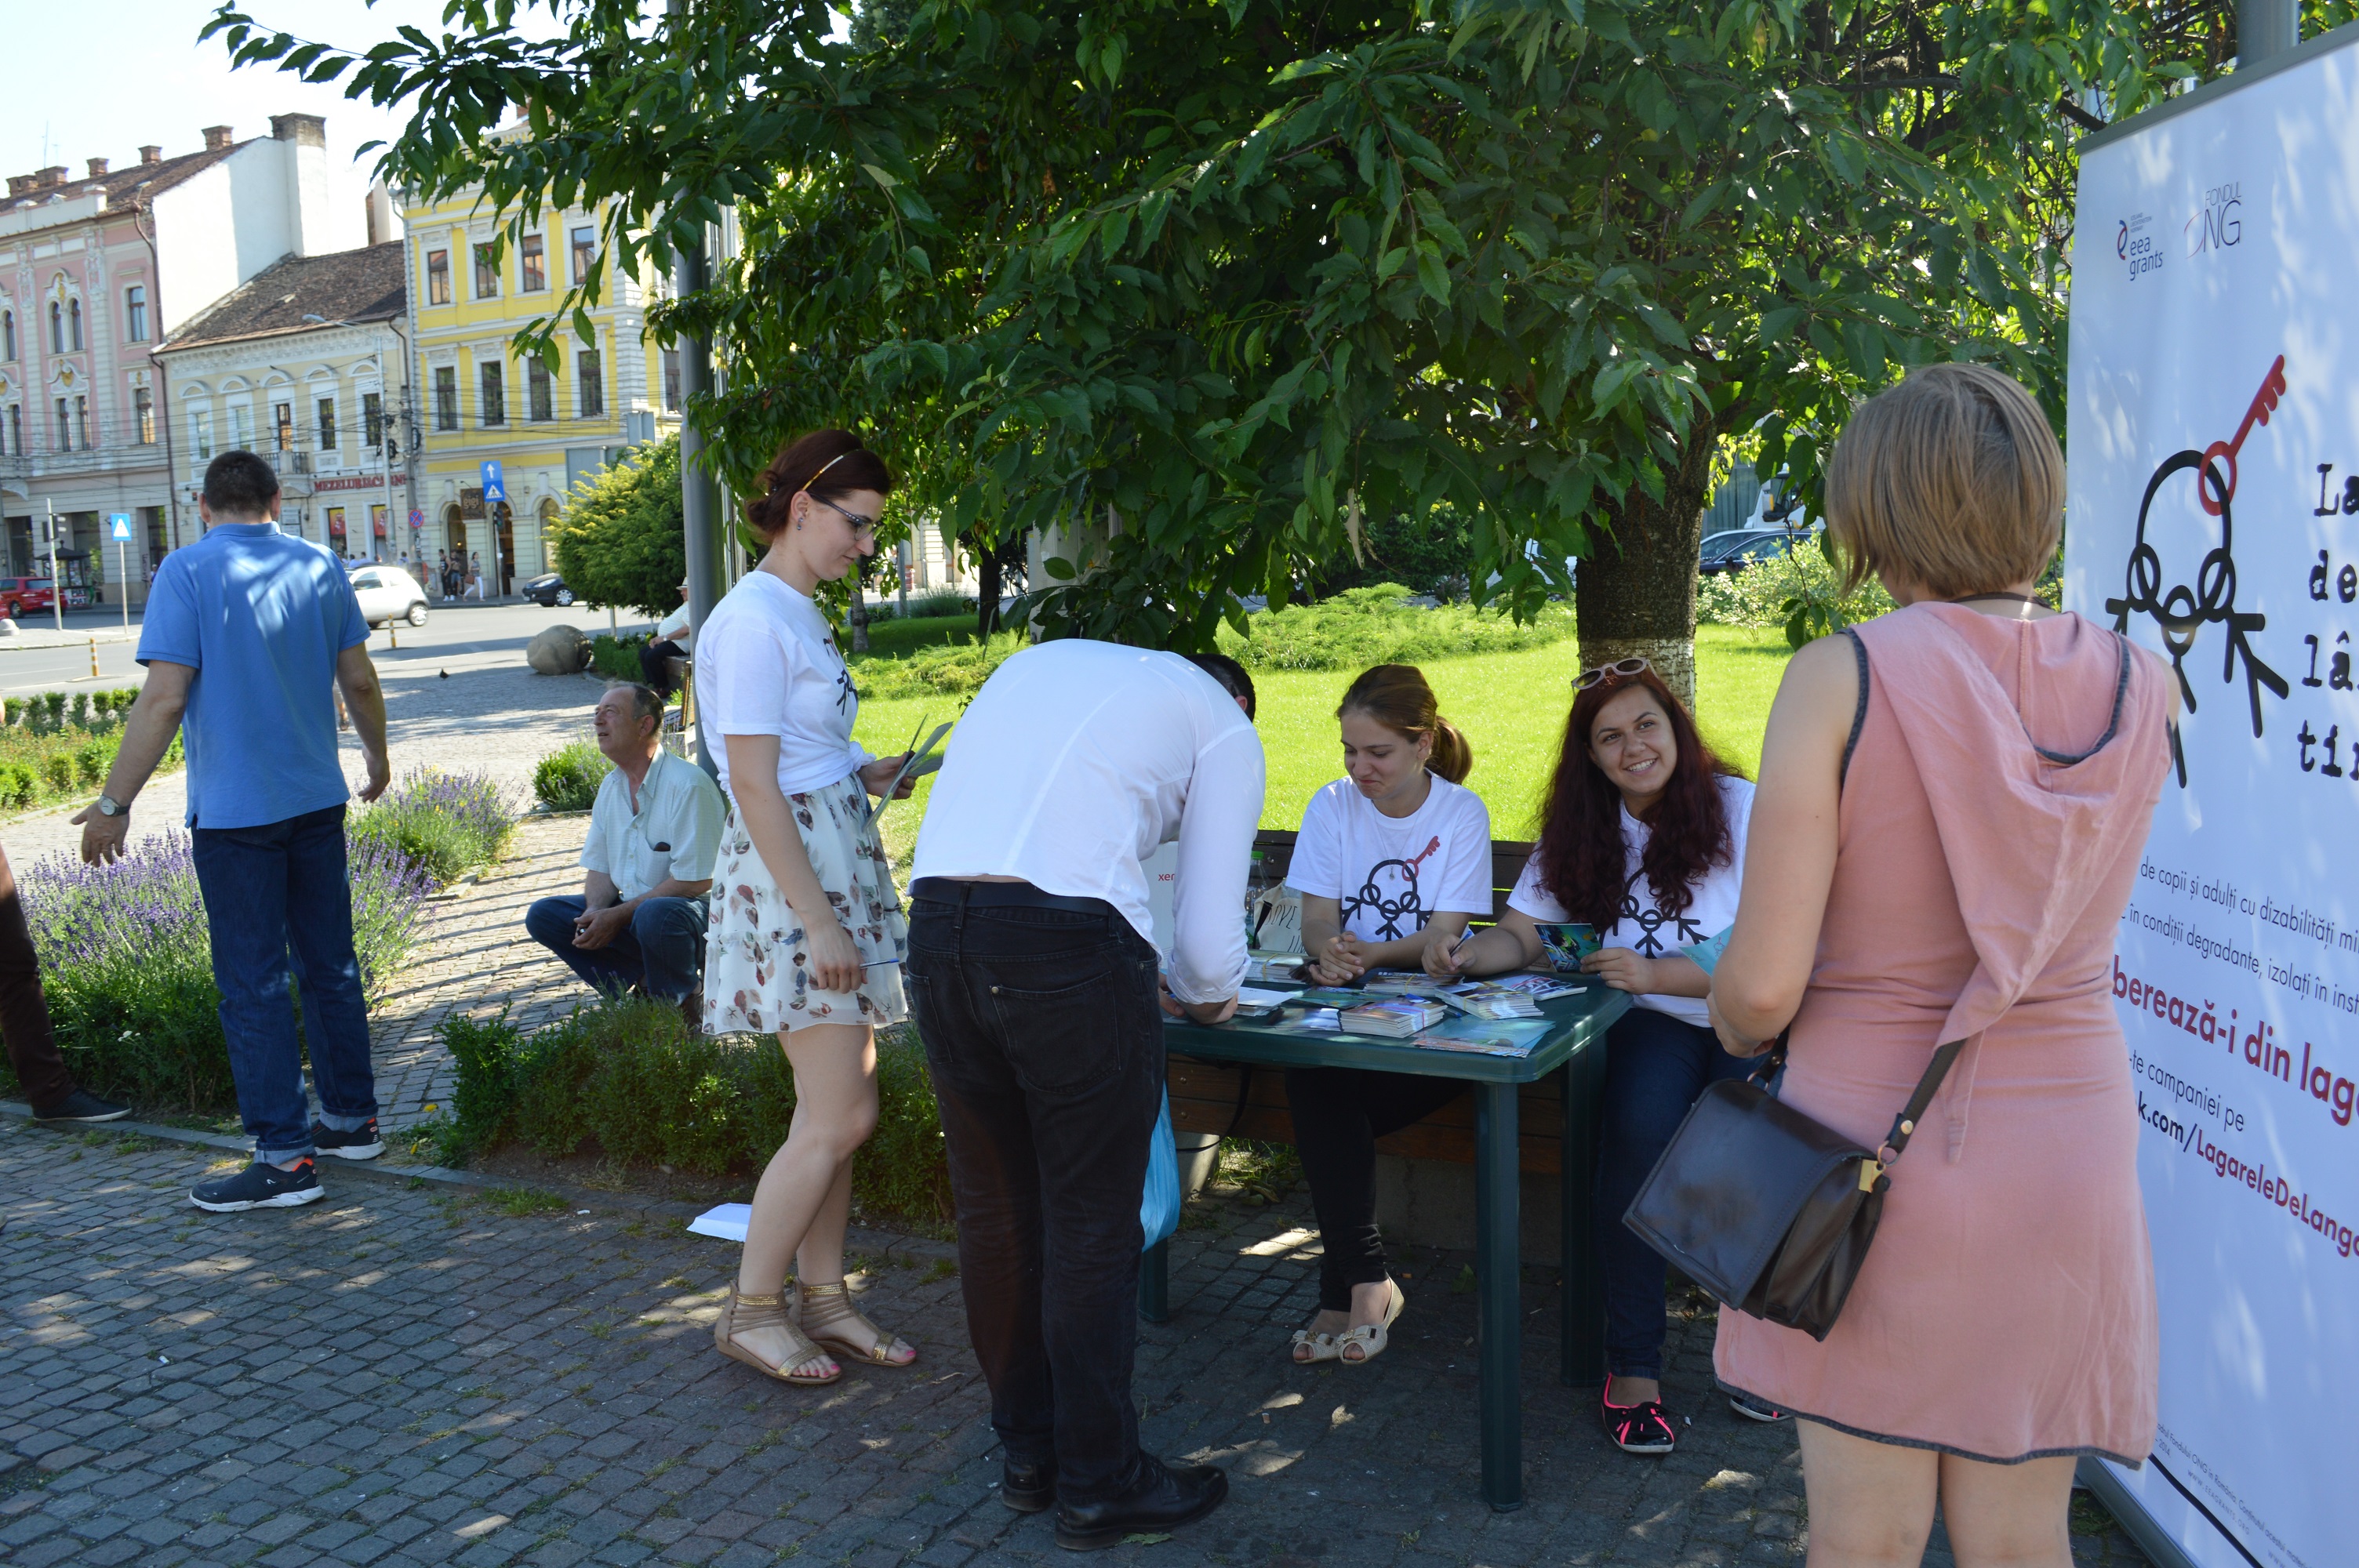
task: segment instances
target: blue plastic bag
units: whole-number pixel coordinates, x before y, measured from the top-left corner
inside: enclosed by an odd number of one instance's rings
[[[1181,1200],[1173,1130],[1167,1089],[1152,1132],[1140,1214],[1145,1250],[1169,1238],[1176,1230],[1180,1213]]]

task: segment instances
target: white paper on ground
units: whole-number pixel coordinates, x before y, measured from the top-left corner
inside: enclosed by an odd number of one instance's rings
[[[687,1227],[690,1233],[743,1243],[746,1238],[750,1224],[750,1206],[743,1203],[728,1203],[720,1205],[695,1217]]]

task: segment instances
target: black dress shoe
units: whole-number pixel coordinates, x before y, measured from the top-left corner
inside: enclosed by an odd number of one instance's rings
[[[64,1100],[49,1108],[34,1108],[34,1119],[44,1122],[103,1123],[122,1119],[129,1115],[129,1106],[102,1099],[77,1087]]]
[[[1023,1513],[1035,1513],[1049,1509],[1056,1499],[1054,1463],[1027,1464],[1007,1458],[1003,1465],[1002,1501],[1010,1509]]]
[[[1101,1502],[1059,1504],[1055,1530],[1056,1544],[1070,1550],[1083,1551],[1115,1546],[1131,1533],[1160,1533],[1204,1517],[1219,1506],[1229,1494],[1225,1473],[1212,1465],[1169,1466],[1152,1455],[1141,1454],[1136,1482],[1125,1493]]]

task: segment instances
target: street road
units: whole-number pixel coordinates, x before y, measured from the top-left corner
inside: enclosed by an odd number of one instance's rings
[[[549,625],[570,622],[592,634],[608,629],[609,612],[582,606],[551,611],[528,603],[463,608],[430,606],[428,625],[417,629],[402,623],[373,634],[368,645],[379,666],[430,659],[450,671],[517,662],[530,638]],[[97,643],[98,678],[91,676],[91,650],[86,643],[62,647],[13,647],[0,641],[0,694],[17,695],[93,687],[137,686],[144,676],[135,660],[136,642]],[[99,634],[121,633],[120,614],[118,611],[69,612],[66,632]],[[615,622],[624,631],[646,630],[646,621],[616,614]],[[28,630],[49,631],[51,623],[44,618],[27,618]],[[136,632],[140,619],[135,611],[132,624]]]

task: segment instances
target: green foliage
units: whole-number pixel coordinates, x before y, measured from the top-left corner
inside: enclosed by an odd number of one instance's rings
[[[1320,596],[1389,582],[1405,584],[1413,591],[1446,600],[1468,599],[1475,565],[1470,526],[1455,508],[1444,503],[1417,516],[1396,514],[1370,523],[1362,547],[1365,565],[1353,565],[1349,557],[1340,557],[1310,579]]]
[[[6,699],[0,726],[0,810],[21,810],[43,805],[83,799],[102,787],[120,746],[123,720],[138,694],[136,687],[82,694],[50,693]],[[158,767],[159,773],[176,771],[182,763],[181,741],[176,734]]]
[[[1799,647],[1815,637],[1882,614],[1895,606],[1879,581],[1871,579],[1848,597],[1840,593],[1841,573],[1818,542],[1806,542],[1791,551],[1742,568],[1704,578],[1698,586],[1697,611],[1701,621],[1737,626],[1785,629],[1790,646]]]
[[[621,463],[608,466],[576,484],[568,506],[549,529],[556,567],[582,603],[626,608],[658,618],[679,604],[678,586],[687,575],[678,438],[674,437],[635,451]],[[637,678],[635,665],[625,678]]]
[[[643,675],[637,652],[649,641],[644,633],[623,633],[619,635],[603,633],[592,636],[591,671],[606,678],[638,682]]]
[[[445,1152],[463,1154],[516,1142],[551,1159],[595,1152],[624,1164],[645,1168],[664,1165],[709,1176],[757,1171],[786,1138],[795,1104],[791,1072],[774,1039],[689,1035],[675,1007],[645,1000],[601,1000],[529,1035],[501,1015],[485,1021],[451,1014],[440,1033],[457,1066],[453,1131],[443,1141]],[[947,1169],[922,1050],[908,1030],[890,1030],[878,1036],[879,1126],[854,1165],[854,1196],[864,1209],[939,1220],[949,1213]]]
[[[1410,590],[1394,582],[1350,590],[1320,603],[1268,611],[1248,618],[1246,636],[1223,627],[1218,646],[1250,668],[1357,671],[1378,663],[1418,661],[1541,647],[1573,635],[1573,617],[1562,605],[1546,605],[1533,619],[1518,622],[1501,612],[1461,605],[1419,608],[1403,604]]]
[[[885,700],[901,697],[937,696],[961,697],[972,696],[1005,659],[1029,644],[1023,632],[996,633],[985,643],[921,647],[904,656],[876,654],[854,663],[853,675],[863,697]]]
[[[593,804],[597,790],[614,765],[589,738],[576,738],[540,760],[535,768],[533,786],[536,796],[553,811],[588,811]]]
[[[420,766],[401,778],[377,801],[352,817],[349,833],[356,844],[380,843],[438,884],[446,884],[498,860],[513,833],[517,816],[501,790],[485,776]]]

